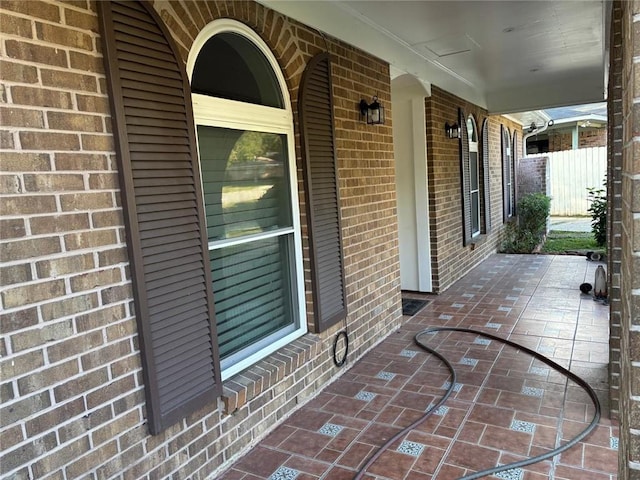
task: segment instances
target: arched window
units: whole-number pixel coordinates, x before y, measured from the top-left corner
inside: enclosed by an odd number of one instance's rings
[[[482,152],[482,169],[481,180],[482,195],[481,195],[483,219],[483,227],[482,234],[488,234],[491,232],[492,222],[492,216],[490,188],[490,159],[489,136],[489,118],[485,118],[482,124],[481,134]]]
[[[471,211],[471,232],[472,238],[480,235],[480,176],[478,132],[474,117],[471,114],[466,121],[468,136],[469,156],[470,192],[469,190]]]
[[[502,155],[503,191],[503,220],[506,222],[515,215],[515,175],[510,132],[506,127],[502,126]]]
[[[187,63],[187,69],[190,74],[201,171],[212,273],[214,305],[223,379],[231,376],[306,332],[304,289],[293,132],[293,117],[285,80],[273,55],[264,42],[247,26],[231,20],[217,20],[208,25],[196,38]]]
[[[518,136],[518,132],[514,129],[512,136],[512,147],[510,152],[511,172],[511,186],[512,208],[512,216],[517,215],[517,203],[518,199],[517,180],[517,169],[519,153],[520,146],[518,145],[520,144]]]

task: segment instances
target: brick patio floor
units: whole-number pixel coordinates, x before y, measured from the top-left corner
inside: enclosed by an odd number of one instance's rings
[[[349,480],[382,443],[415,420],[442,397],[449,378],[447,369],[434,357],[414,345],[414,333],[431,326],[454,326],[471,328],[508,338],[543,354],[583,377],[597,392],[602,405],[602,418],[596,430],[587,438],[559,456],[521,469],[513,469],[488,478],[532,480],[611,480],[617,478],[617,425],[609,419],[608,388],[608,307],[579,292],[579,283],[593,281],[596,264],[576,256],[493,255],[441,295],[419,296],[432,301],[411,318],[405,317],[405,325],[357,361],[338,379],[290,417],[221,476],[221,480],[309,480],[314,479]],[[425,422],[396,442],[371,466],[364,478],[402,480],[452,480],[474,472],[546,452],[564,443],[589,423],[594,409],[586,394],[577,385],[524,352],[470,333],[441,332],[428,336],[428,344],[446,355],[456,368],[458,376],[452,397]]]

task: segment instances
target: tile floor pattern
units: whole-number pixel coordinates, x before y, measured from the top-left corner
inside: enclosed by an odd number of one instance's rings
[[[593,281],[596,264],[576,256],[493,255],[441,295],[429,297],[433,302],[406,321],[403,327],[357,361],[337,380],[289,418],[221,476],[221,480],[349,480],[383,442],[414,421],[439,400],[450,382],[448,371],[438,360],[415,345],[413,339],[416,332],[432,326],[462,326],[503,336],[546,355],[586,379],[601,398],[603,417],[594,433],[560,456],[523,468],[501,472],[490,478],[514,480],[612,480],[617,478],[617,425],[608,419],[608,307],[579,293],[579,283]],[[440,332],[429,336],[426,342],[445,354],[459,372],[453,395],[427,421],[396,442],[371,466],[364,478],[400,480],[448,480],[545,452],[567,441],[589,423],[594,409],[583,390],[543,363],[513,348],[470,333]]]

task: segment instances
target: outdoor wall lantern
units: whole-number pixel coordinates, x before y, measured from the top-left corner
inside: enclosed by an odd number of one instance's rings
[[[448,122],[446,123],[445,124],[445,132],[449,139],[450,138],[455,139],[455,138],[459,138],[460,134],[460,130],[458,124],[454,122],[451,126]]]
[[[384,112],[384,108],[378,101],[378,97],[373,95],[372,103],[368,103],[362,98],[359,104],[359,107],[362,117],[366,117],[366,124],[384,124],[385,118]]]

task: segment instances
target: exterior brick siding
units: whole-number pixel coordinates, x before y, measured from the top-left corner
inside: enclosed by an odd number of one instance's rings
[[[580,128],[578,136],[578,148],[587,148],[607,145],[607,128],[589,129],[584,129]],[[573,133],[570,131],[552,131],[548,134],[549,144],[548,151],[551,152],[569,150],[573,149]]]
[[[518,172],[517,176],[518,182],[518,193],[521,196],[533,193],[541,193],[549,196],[548,185],[549,176],[548,167],[548,157],[527,157],[520,160],[518,167]]]
[[[610,278],[613,296],[611,306],[611,332],[612,372],[619,381],[611,383],[614,389],[619,388],[617,403],[620,414],[620,433],[619,478],[623,480],[640,478],[640,384],[640,328],[640,136],[640,3],[615,1],[613,5],[612,24],[611,62],[609,91],[611,98],[609,106],[610,138],[609,197],[611,221],[608,242],[611,255],[609,262]]]
[[[0,345],[2,360],[2,450],[0,477],[16,478],[206,478],[231,461],[340,373],[330,357],[334,337],[342,323],[320,335],[307,335],[224,383],[224,397],[156,436],[149,436],[145,420],[145,403],[128,260],[97,15],[94,2],[6,1],[2,3],[2,109],[0,130],[3,148],[1,181],[2,285],[0,292],[3,336]],[[389,66],[377,58],[330,38],[252,2],[154,2],[154,7],[173,34],[184,62],[195,37],[206,24],[219,17],[234,18],[252,27],[270,45],[284,72],[296,117],[298,83],[309,59],[327,48],[332,55],[336,138],[341,200],[351,362],[400,325],[401,315],[394,165],[391,122],[374,128],[362,122],[357,107],[360,98],[377,94],[391,118]],[[300,199],[304,199],[301,169],[299,173]]]
[[[1,477],[6,478],[211,478],[342,372],[332,364],[331,347],[340,324],[321,334],[305,336],[224,383],[224,397],[153,437],[145,424],[145,401],[110,113],[96,9],[94,1],[5,0],[1,3],[0,164],[0,311],[0,393]],[[154,7],[171,32],[184,62],[198,33],[215,18],[234,18],[252,27],[275,52],[289,87],[297,133],[297,96],[300,79],[307,63],[317,53],[328,50],[332,57],[335,124],[344,247],[351,362],[399,326],[401,319],[400,286],[389,65],[377,58],[250,1],[154,1]],[[613,2],[609,118],[609,273],[611,297],[611,406],[620,415],[620,479],[640,478],[640,410],[638,386],[640,295],[640,175],[638,129],[640,37],[638,2]],[[499,247],[503,234],[502,205],[501,124],[522,138],[521,127],[433,86],[431,97],[425,99],[433,286],[440,293]],[[474,115],[479,131],[485,118],[489,118],[491,232],[472,245],[463,246],[459,143],[444,136],[444,123],[457,121],[457,108]],[[387,110],[387,125],[369,126],[361,122],[357,102],[376,94]],[[298,170],[300,197],[304,203],[302,172]],[[301,204],[303,240],[307,221]],[[311,275],[305,260],[307,287]],[[300,166],[300,146],[297,138],[297,161]]]
[[[609,373],[611,410],[613,416],[618,416],[621,406],[620,402],[621,320],[621,268],[622,246],[621,240],[622,220],[621,180],[622,174],[622,65],[622,29],[621,25],[622,11],[619,3],[614,5],[612,16],[611,34],[611,63],[609,71],[609,82],[608,89],[610,93],[607,107],[608,113],[608,135],[609,139],[607,151],[608,160],[607,165],[607,209],[608,225],[607,244],[609,257],[608,262],[608,288],[610,308],[610,331],[609,350],[610,356]]]
[[[599,129],[580,131],[578,139],[578,148],[586,148],[602,146],[607,146],[607,132],[606,128],[599,128]]]
[[[447,289],[452,283],[498,248],[501,242],[503,229],[501,124],[510,130],[512,137],[514,131],[518,132],[518,144],[521,145],[523,127],[501,116],[489,116],[485,110],[445,91],[433,85],[431,97],[426,99],[426,116],[430,218],[432,269],[434,276],[434,292],[441,292]],[[452,123],[457,121],[458,108],[462,108],[466,116],[473,115],[476,121],[479,136],[485,118],[489,118],[489,165],[491,213],[491,234],[482,236],[479,242],[473,245],[463,246],[462,225],[461,178],[458,140],[453,140],[446,137],[444,127],[446,122]],[[521,153],[517,151],[516,159],[521,158]]]

